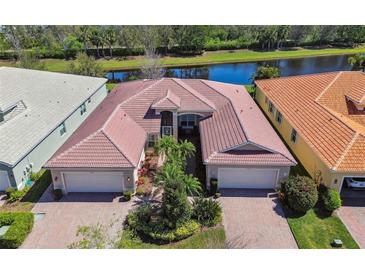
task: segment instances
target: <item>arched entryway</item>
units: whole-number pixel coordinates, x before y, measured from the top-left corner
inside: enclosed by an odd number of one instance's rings
[[[180,114],[178,117],[178,125],[179,135],[198,135],[199,131],[198,127],[200,119],[202,119],[203,115],[195,113],[183,113],[185,114]]]
[[[159,114],[161,114],[161,136],[168,136],[173,135],[173,113],[170,111],[163,111]]]

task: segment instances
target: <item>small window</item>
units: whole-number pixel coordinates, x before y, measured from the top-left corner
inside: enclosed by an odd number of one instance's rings
[[[148,147],[154,147],[157,140],[157,135],[155,134],[148,134]]]
[[[272,113],[274,112],[275,108],[272,102],[270,100],[269,103],[269,112]]]
[[[282,116],[281,112],[277,111],[276,118],[277,121],[280,125],[282,122]]]
[[[293,127],[291,134],[291,142],[295,143],[297,138],[297,132]]]
[[[61,136],[65,134],[66,132],[66,128],[65,123],[62,123],[60,126],[60,134]]]
[[[181,117],[180,123],[181,127],[186,128],[192,128],[196,125],[195,120],[195,115],[191,114],[187,114],[182,116]]]
[[[268,104],[268,97],[265,96],[265,103]]]
[[[80,106],[80,112],[82,116],[86,111],[86,107],[85,103]]]

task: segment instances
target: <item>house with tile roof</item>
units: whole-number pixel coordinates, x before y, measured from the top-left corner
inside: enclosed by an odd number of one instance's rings
[[[106,79],[102,78],[90,77],[25,69],[5,67],[0,67],[0,191],[5,190],[9,187],[20,189],[31,183],[30,178],[32,172],[37,172],[79,126],[107,95]]]
[[[164,78],[156,80],[142,80],[122,83],[117,86],[58,150],[44,166],[51,170],[55,188],[61,189],[65,192],[121,192],[127,189],[134,190],[138,172],[145,154],[145,150],[153,147],[158,137],[171,135],[178,139],[188,139],[192,137],[198,140],[201,147],[203,163],[206,167],[207,183],[213,178],[218,180],[219,188],[275,188],[281,179],[287,177],[291,166],[296,165],[295,160],[275,132],[243,86],[196,79],[187,79]]]
[[[355,177],[365,177],[365,73],[355,71],[351,72],[346,71],[287,77],[257,81],[256,100],[271,122],[310,175],[320,180],[327,185],[341,191],[345,179]]]

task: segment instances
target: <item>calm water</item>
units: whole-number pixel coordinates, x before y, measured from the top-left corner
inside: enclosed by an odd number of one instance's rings
[[[351,66],[347,62],[347,58],[350,56],[343,55],[341,56],[334,56],[314,57],[298,59],[277,60],[273,61],[226,64],[222,64],[183,68],[170,68],[164,69],[165,77],[190,78],[199,78],[237,84],[251,84],[252,80],[252,75],[255,73],[258,66],[267,64],[271,66],[279,67],[281,71],[281,76],[288,76],[306,74],[325,72],[344,70],[351,70]],[[106,73],[109,80],[122,81],[126,81],[131,76],[140,76],[140,71],[136,70],[131,71],[118,71]]]

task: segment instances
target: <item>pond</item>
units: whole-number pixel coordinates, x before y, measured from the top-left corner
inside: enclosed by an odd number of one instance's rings
[[[167,68],[164,71],[166,77],[187,78],[198,78],[236,84],[252,84],[252,76],[256,71],[257,67],[261,65],[267,65],[279,67],[281,71],[281,76],[288,76],[326,72],[344,70],[351,70],[351,66],[347,63],[348,55],[341,55],[339,56],[330,56],[314,57],[295,59],[286,59],[271,61],[266,61],[229,64],[216,64],[204,66]],[[141,74],[139,70],[133,70],[129,71],[115,71],[107,73],[107,79],[115,81],[125,81],[132,76],[140,76]]]

